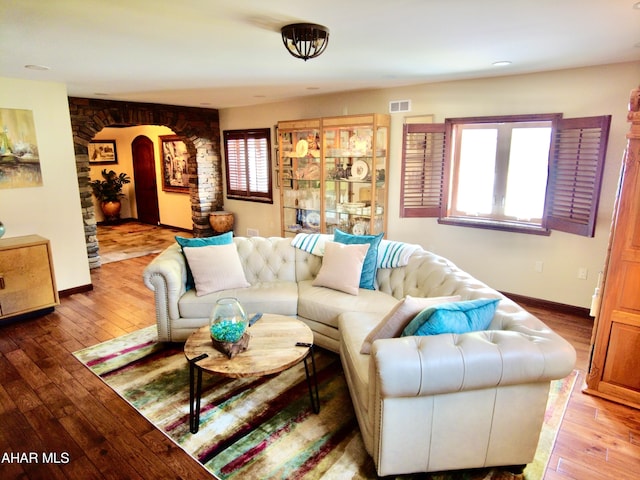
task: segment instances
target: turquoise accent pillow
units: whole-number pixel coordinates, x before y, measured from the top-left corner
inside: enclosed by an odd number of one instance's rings
[[[370,246],[365,258],[361,274],[359,287],[365,289],[376,290],[375,282],[377,271],[377,260],[378,248],[384,234],[374,235],[355,235],[346,233],[336,228],[334,235],[334,241],[344,244],[369,244]]]
[[[194,238],[190,238],[175,236],[175,239],[181,247],[199,247],[213,245],[222,245],[229,244],[233,242],[233,232],[231,231],[220,235],[209,237]]]
[[[231,231],[220,235],[209,237],[191,238],[176,236],[175,237],[176,242],[180,245],[183,256],[185,251],[181,248],[188,247],[202,247],[212,245],[222,245],[231,244],[233,241],[233,231]],[[185,255],[185,260],[187,264],[187,275],[186,290],[189,290],[195,287],[195,283],[191,269]]]
[[[465,301],[446,303],[429,307],[421,311],[404,329],[401,336],[417,336],[436,335],[443,333],[454,333],[458,334],[476,331],[485,330],[491,324],[499,299],[487,299]]]

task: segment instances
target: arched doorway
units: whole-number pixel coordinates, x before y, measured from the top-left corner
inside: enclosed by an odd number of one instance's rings
[[[133,167],[135,186],[135,193],[138,221],[153,225],[160,224],[159,206],[158,201],[155,163],[154,146],[152,140],[142,134],[134,139],[131,146],[132,150]]]
[[[87,252],[90,268],[100,267],[99,250],[96,234],[96,219],[89,184],[89,168],[88,145],[95,134],[107,126],[116,126],[159,125],[169,127],[183,140],[190,154],[187,168],[189,179],[189,191],[194,237],[212,236],[213,232],[209,223],[209,214],[222,208],[223,201],[222,188],[222,172],[218,110],[174,106],[125,102],[69,97],[69,104],[80,193],[84,219]]]

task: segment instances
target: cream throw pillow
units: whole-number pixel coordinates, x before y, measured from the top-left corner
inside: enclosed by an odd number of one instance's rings
[[[359,291],[360,279],[363,266],[366,255],[369,248],[369,244],[345,244],[327,241],[325,244],[325,249],[321,268],[311,285],[326,287],[353,295],[358,295]]]
[[[365,339],[361,348],[360,353],[365,354],[370,354],[371,346],[374,340],[385,338],[398,338],[406,326],[411,320],[423,310],[438,304],[460,301],[461,299],[460,295],[439,297],[412,297],[407,295],[406,297],[398,302],[369,334]]]
[[[246,279],[238,253],[236,245],[232,243],[225,245],[213,245],[198,247],[182,247],[194,277],[196,292],[196,297],[219,291],[235,288],[245,288],[250,286]]]

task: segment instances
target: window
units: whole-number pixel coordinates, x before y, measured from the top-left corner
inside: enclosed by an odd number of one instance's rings
[[[265,129],[243,130],[232,130],[223,132],[224,142],[227,188],[227,198],[234,199],[273,203],[272,194],[270,144],[270,128]]]
[[[544,234],[553,229],[593,237],[610,120],[610,116],[575,119],[562,119],[560,114],[450,119],[443,124],[409,124],[404,126],[401,213],[402,217],[438,217],[441,223]]]

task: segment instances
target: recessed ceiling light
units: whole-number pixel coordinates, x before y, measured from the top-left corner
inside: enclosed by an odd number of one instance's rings
[[[497,61],[492,63],[492,65],[497,67],[510,65],[513,63],[510,61],[506,61],[506,60],[504,61]]]
[[[28,64],[23,67],[31,70],[44,71],[50,70],[50,67],[43,65]]]

